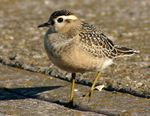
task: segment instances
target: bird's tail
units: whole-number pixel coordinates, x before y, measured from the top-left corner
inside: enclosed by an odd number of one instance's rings
[[[132,56],[130,55],[141,53],[139,51],[125,47],[121,47],[117,45],[115,45],[115,49],[117,54],[116,57],[128,56]]]

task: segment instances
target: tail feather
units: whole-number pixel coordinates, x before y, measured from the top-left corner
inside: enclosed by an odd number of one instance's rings
[[[138,54],[139,52],[139,51],[125,47],[122,47],[115,45],[115,48],[117,52],[117,56],[119,57],[120,56],[129,56],[134,54]]]

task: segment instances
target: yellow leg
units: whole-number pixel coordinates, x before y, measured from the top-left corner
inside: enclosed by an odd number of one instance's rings
[[[71,105],[73,105],[74,93],[75,81],[76,73],[72,73],[72,77],[71,80],[72,84],[71,87],[71,91],[69,103]]]
[[[91,94],[95,87],[95,85],[97,81],[100,77],[100,72],[96,72],[96,77],[89,91],[85,96],[87,96],[91,97]]]

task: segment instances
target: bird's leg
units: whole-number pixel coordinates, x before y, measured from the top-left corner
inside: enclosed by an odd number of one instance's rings
[[[73,106],[74,93],[75,80],[76,74],[77,73],[72,73],[71,80],[71,84],[72,82],[71,87],[71,91],[69,103],[70,106]]]
[[[96,77],[89,91],[85,96],[91,97],[92,92],[95,88],[95,86],[97,81],[100,77],[100,72],[96,72]]]

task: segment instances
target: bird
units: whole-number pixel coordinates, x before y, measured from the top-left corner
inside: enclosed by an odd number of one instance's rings
[[[70,11],[65,9],[66,10],[62,9],[60,10],[54,11],[50,16],[47,22],[43,23],[38,26],[38,28],[47,27],[48,29],[44,37],[44,46],[47,54],[52,63],[59,68],[70,73],[71,73],[71,91],[69,100],[68,104],[73,105],[74,103],[74,95],[75,81],[76,73],[92,72],[96,72],[96,75],[93,83],[90,89],[86,95],[90,97],[93,90],[94,90],[96,82],[97,82],[100,77],[101,72],[106,68],[113,63],[113,60],[119,57],[131,56],[131,55],[140,53],[139,52],[139,51],[129,48],[120,46],[115,44],[100,30],[94,25],[81,20],[77,15]]]

